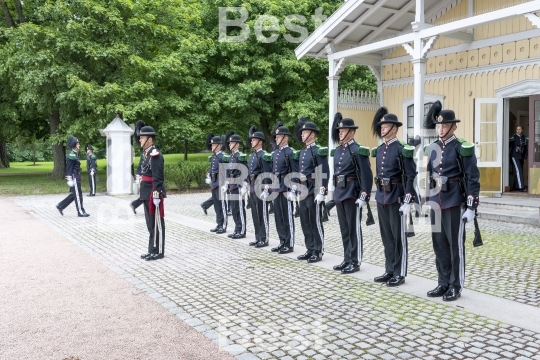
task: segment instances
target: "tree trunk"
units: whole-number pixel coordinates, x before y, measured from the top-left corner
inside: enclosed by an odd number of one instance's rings
[[[52,149],[54,165],[53,170],[51,177],[60,179],[65,177],[65,153],[64,148],[62,144],[53,144]],[[51,135],[57,134],[60,122],[60,115],[59,110],[53,110],[49,116],[50,130]]]
[[[23,23],[26,21],[24,16],[22,4],[20,0],[14,0],[18,16],[19,20],[19,23]]]
[[[0,168],[9,168],[10,166],[7,152],[7,148],[5,139],[2,139],[0,142]]]
[[[271,133],[269,124],[266,118],[261,118],[260,120],[261,130],[265,136],[267,140],[265,146],[267,151],[271,151],[272,149],[271,141],[274,141],[271,137]]]
[[[7,26],[10,27],[14,28],[15,26],[15,24],[11,14],[4,0],[0,0],[0,8],[1,8],[3,13],[6,20]]]

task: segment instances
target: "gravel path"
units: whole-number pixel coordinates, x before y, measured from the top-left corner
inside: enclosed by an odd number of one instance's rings
[[[230,355],[164,308],[158,303],[110,270],[105,266],[21,208],[8,198],[0,197],[0,223],[2,227],[2,239],[0,243],[0,325],[0,359],[81,359],[234,359]]]

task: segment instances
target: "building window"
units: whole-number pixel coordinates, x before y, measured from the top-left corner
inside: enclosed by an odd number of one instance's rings
[[[414,139],[414,105],[407,106],[407,143]],[[422,145],[427,145],[437,140],[439,138],[436,134],[435,130],[426,130]],[[429,109],[433,103],[424,103],[424,117],[422,121],[422,128],[424,125],[425,117]]]

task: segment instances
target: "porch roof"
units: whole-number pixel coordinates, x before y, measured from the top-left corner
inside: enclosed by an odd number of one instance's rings
[[[415,21],[416,4],[417,0],[348,0],[306,39],[296,48],[295,52],[298,59],[306,56],[319,58],[331,53],[350,49],[384,39],[412,32],[411,23]],[[450,9],[461,3],[461,0],[424,0],[424,22],[430,25]],[[357,59],[358,62],[367,65],[379,65],[385,50],[372,52]],[[348,62],[356,62],[354,58],[348,58]]]

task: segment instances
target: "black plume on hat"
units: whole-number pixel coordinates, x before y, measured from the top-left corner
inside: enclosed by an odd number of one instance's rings
[[[334,120],[332,126],[332,139],[334,143],[338,143],[340,141],[339,136],[339,131],[338,127],[343,118],[341,113],[339,112],[337,112],[334,117]]]
[[[424,122],[424,128],[427,129],[435,129],[436,121],[435,119],[438,117],[442,109],[442,105],[440,101],[436,100],[429,109]]]
[[[135,125],[135,138],[138,144],[140,137],[140,132],[141,128],[145,126],[145,125],[144,121],[138,119]]]
[[[386,107],[380,107],[375,114],[372,124],[372,131],[373,135],[380,137],[381,137],[381,129],[379,125],[380,120],[384,117],[384,115],[388,114],[388,111]]]
[[[304,117],[300,117],[297,122],[295,127],[295,131],[294,133],[297,140],[298,141],[301,143],[302,143],[302,139],[301,135],[302,133],[302,129],[306,122],[309,120]]]
[[[212,149],[212,143],[211,141],[214,136],[213,132],[209,132],[206,137],[206,146],[207,150],[211,151]]]
[[[221,137],[221,151],[227,151],[229,150],[227,145],[228,145],[226,141],[227,141],[227,136],[224,134],[222,134]]]

